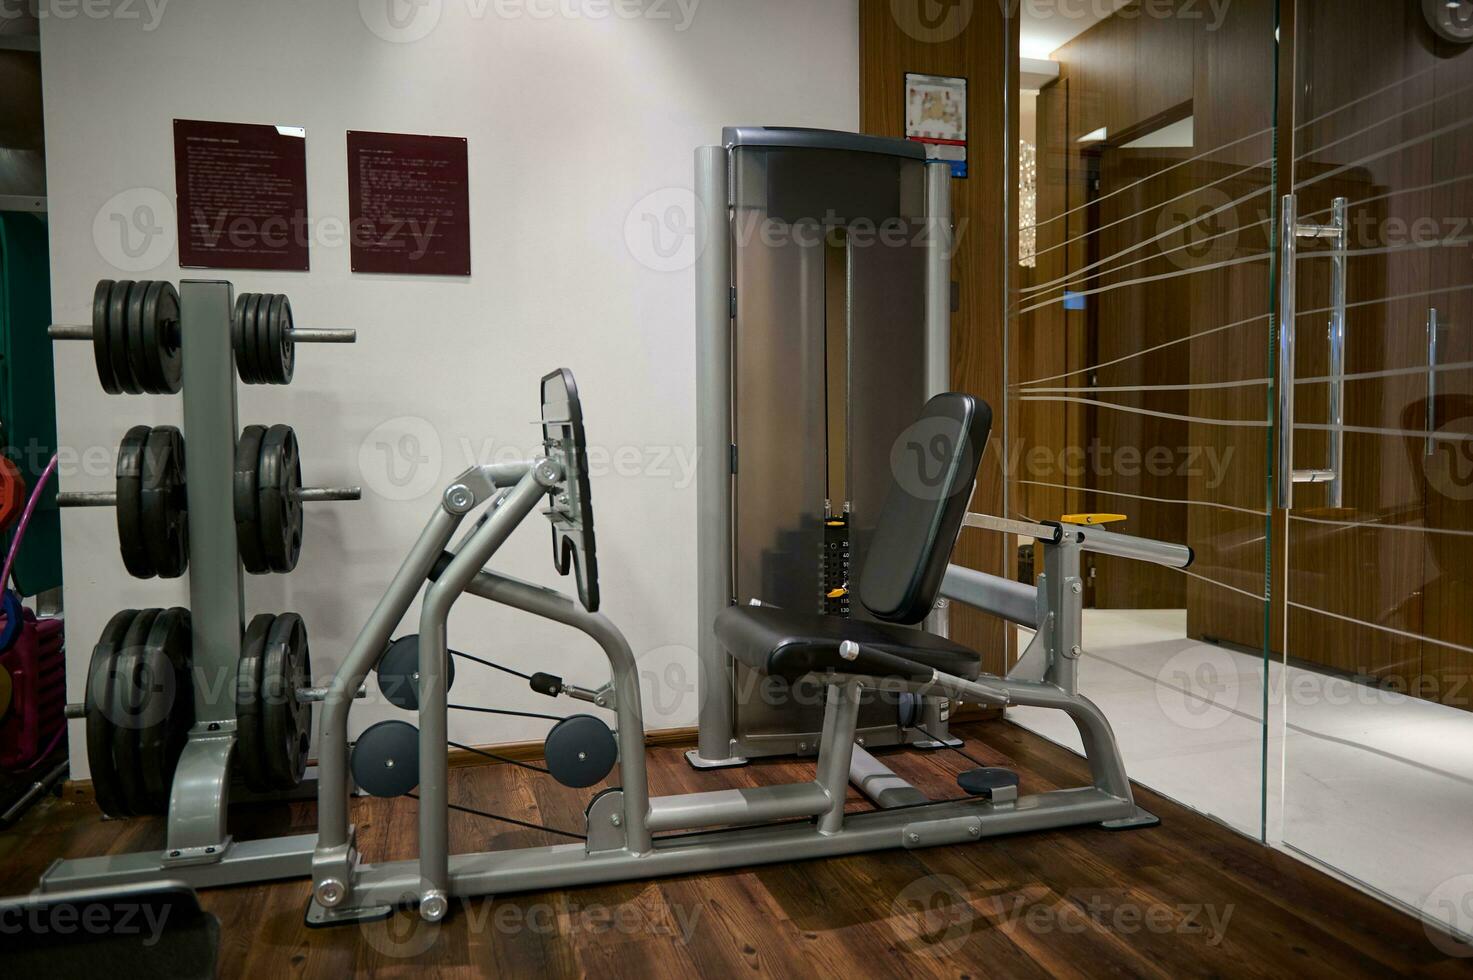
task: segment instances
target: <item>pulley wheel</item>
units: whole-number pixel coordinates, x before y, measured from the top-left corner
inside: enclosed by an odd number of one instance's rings
[[[143,468],[150,428],[142,425],[130,428],[120,444],[116,469],[115,483],[116,497],[115,513],[121,555],[125,566],[131,576],[145,579],[153,577],[158,573],[152,562],[143,517]]]
[[[253,617],[245,632],[238,663],[235,695],[237,727],[236,735],[235,762],[248,787],[255,792],[266,792],[272,788],[267,772],[265,755],[267,751],[262,732],[263,669],[268,634],[276,617],[267,612]]]
[[[304,773],[310,744],[311,704],[300,702],[296,696],[297,689],[310,687],[310,659],[305,625],[301,617],[293,612],[276,616],[268,635],[263,670],[262,734],[268,776],[276,789],[289,790],[299,785]]]
[[[417,711],[419,707],[419,635],[410,634],[393,641],[380,660],[376,670],[378,685],[382,694],[392,704],[402,709]],[[455,679],[455,658],[447,653],[446,691],[452,687]]]
[[[161,578],[178,578],[188,567],[189,545],[184,452],[184,440],[179,430],[171,425],[152,428],[147,439],[142,470],[142,524],[150,563]]]
[[[84,701],[85,732],[88,761],[97,806],[106,815],[120,817],[129,815],[122,804],[122,796],[112,752],[114,728],[111,712],[115,674],[115,657],[138,610],[128,609],[116,613],[105,626],[93,651],[89,665]]]
[[[575,788],[585,788],[599,782],[607,777],[617,761],[618,751],[614,735],[605,723],[592,715],[578,714],[562,719],[549,731],[544,744],[545,761],[550,774],[561,784]]]
[[[416,787],[419,781],[419,733],[416,727],[404,721],[384,721],[372,725],[359,736],[352,750],[350,767],[355,784],[374,796],[390,798],[402,796]]]

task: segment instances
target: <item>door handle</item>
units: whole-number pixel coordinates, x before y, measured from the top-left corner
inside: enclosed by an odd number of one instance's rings
[[[1437,393],[1439,310],[1435,308],[1429,308],[1426,326],[1427,360],[1426,433],[1424,455],[1431,458],[1436,452],[1436,441],[1433,435],[1437,425],[1435,401]]]
[[[1287,509],[1293,506],[1293,486],[1298,483],[1326,483],[1326,502],[1329,507],[1343,507],[1344,437],[1344,385],[1346,338],[1346,280],[1348,253],[1348,199],[1337,196],[1331,204],[1331,221],[1326,224],[1308,224],[1298,221],[1297,195],[1289,194],[1282,197],[1280,234],[1279,319],[1277,389],[1277,415],[1280,430],[1277,463],[1277,506]],[[1329,440],[1326,467],[1318,469],[1293,469],[1295,364],[1297,315],[1296,294],[1298,243],[1300,238],[1329,241],[1335,250],[1331,258],[1330,311],[1327,326],[1329,357]]]

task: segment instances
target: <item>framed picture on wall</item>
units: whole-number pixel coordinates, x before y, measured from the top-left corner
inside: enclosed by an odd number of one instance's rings
[[[905,74],[905,138],[925,144],[928,158],[950,162],[953,177],[965,178],[967,174],[967,82],[965,78],[914,73]]]

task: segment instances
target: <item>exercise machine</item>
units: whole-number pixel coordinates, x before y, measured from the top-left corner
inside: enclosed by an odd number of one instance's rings
[[[803,682],[788,692],[773,691],[760,672],[728,656],[711,628],[723,607],[755,597],[771,605],[863,620],[875,619],[863,603],[853,602],[852,571],[864,566],[888,486],[892,448],[929,397],[949,389],[952,239],[949,165],[927,161],[921,143],[827,130],[743,126],[724,128],[720,145],[699,147],[694,158],[699,252],[696,264],[698,586],[699,744],[686,758],[696,768],[730,767],[764,755],[814,755],[822,736],[823,690]],[[866,699],[856,725],[866,746],[949,744],[949,702],[938,696],[898,700],[889,696]],[[944,601],[924,627],[945,636]]]
[[[1006,833],[1092,824],[1121,829],[1156,823],[1136,802],[1111,728],[1100,710],[1076,690],[1082,599],[1079,553],[1092,550],[1180,567],[1191,564],[1191,549],[1086,527],[999,520],[965,512],[991,422],[989,406],[963,393],[941,393],[927,400],[913,426],[921,437],[903,447],[918,469],[894,471],[855,590],[871,618],[841,617],[817,610],[730,603],[717,613],[712,632],[730,657],[780,684],[815,679],[826,693],[814,778],[799,783],[650,797],[646,778],[641,700],[636,661],[622,633],[599,608],[598,573],[583,410],[572,373],[559,369],[541,379],[542,452],[530,460],[474,466],[451,482],[333,678],[322,701],[318,820],[308,924],[325,925],[386,916],[398,905],[415,904],[423,920],[440,921],[454,897],[546,889],[888,849],[966,843]],[[579,829],[541,828],[576,839],[574,843],[452,855],[448,835],[449,795],[447,752],[447,692],[452,679],[445,627],[452,607],[466,593],[567,626],[595,639],[609,660],[611,677],[599,687],[577,687],[546,673],[529,676],[530,687],[547,695],[591,701],[616,713],[612,733],[601,721],[562,721],[549,736],[547,769],[568,786],[593,786],[618,767],[618,783],[591,796]],[[1021,796],[1016,775],[993,768],[964,774],[962,796],[931,802],[904,785],[871,811],[847,814],[844,807],[862,702],[878,694],[941,697],[992,706],[1025,705],[1064,710],[1080,730],[1091,773],[1089,785]],[[956,599],[1037,628],[1028,650],[1006,676],[982,676],[977,652],[915,627],[944,589]],[[348,724],[355,693],[391,649],[390,634],[422,591],[412,702],[419,723],[381,722],[349,744]],[[418,858],[372,864],[358,850],[348,808],[349,771],[360,786],[379,796],[418,794]],[[1036,590],[947,564],[962,524],[1033,537],[1043,548],[1045,572]],[[557,571],[576,576],[577,598],[515,579],[488,567],[510,535],[545,502]],[[452,547],[458,528],[478,509],[482,513]]]

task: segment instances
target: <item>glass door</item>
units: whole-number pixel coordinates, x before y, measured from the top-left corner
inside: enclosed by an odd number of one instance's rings
[[[1282,703],[1280,798],[1269,836],[1427,918],[1473,934],[1473,685],[1473,186],[1473,2],[1298,1],[1280,67],[1292,87],[1292,122],[1280,120],[1280,158],[1288,167],[1277,242],[1283,270],[1279,299],[1277,504],[1287,520],[1274,563],[1285,571],[1276,587],[1273,690]]]
[[[1111,515],[1111,530],[1191,544],[1198,558],[1185,572],[1103,556],[1089,556],[1080,688],[1110,716],[1132,778],[1257,838],[1264,834],[1272,374],[1277,4],[1272,0],[1238,0],[1205,19],[1198,4],[1114,4],[1060,32],[1063,5],[1047,20],[1021,24],[1025,53],[1034,37],[1072,35],[1041,64],[1024,62],[1020,85],[1020,234],[1007,327],[1006,494],[1008,516],[1035,521],[1079,514]],[[1011,720],[1071,748],[1079,741],[1069,722],[1043,711],[1012,709]],[[1018,575],[1030,582],[1037,572],[1026,544],[1019,542]]]

